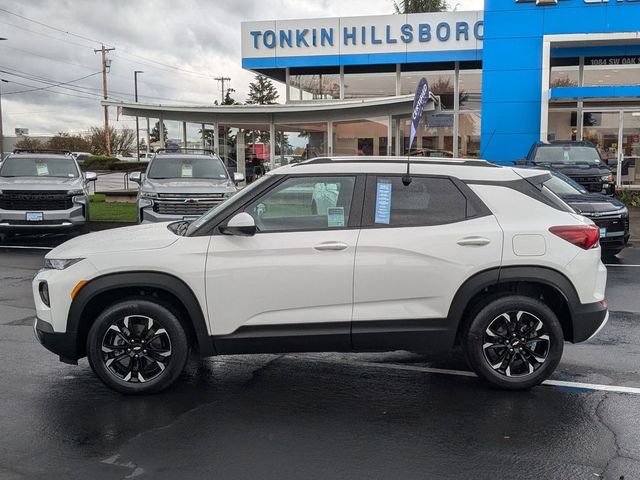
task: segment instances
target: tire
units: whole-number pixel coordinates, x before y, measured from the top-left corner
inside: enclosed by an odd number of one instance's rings
[[[462,343],[469,365],[479,377],[495,387],[510,390],[524,390],[539,384],[548,378],[555,370],[562,356],[564,341],[562,328],[554,312],[547,305],[532,297],[511,295],[491,300],[473,312],[463,333]]]
[[[621,252],[625,248],[623,247],[619,247],[621,248],[603,249],[602,252],[602,258],[606,259],[610,259],[614,257]]]
[[[120,393],[136,395],[158,393],[173,384],[183,370],[189,357],[189,343],[184,329],[174,313],[163,304],[149,300],[133,298],[118,303],[108,308],[99,315],[90,329],[87,340],[87,355],[91,368],[104,384]]]

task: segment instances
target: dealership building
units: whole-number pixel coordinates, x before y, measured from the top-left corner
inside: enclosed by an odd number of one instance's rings
[[[622,182],[629,184],[640,183],[640,0],[486,0],[484,11],[474,11],[247,22],[242,24],[242,67],[284,84],[286,102],[278,105],[256,106],[184,107],[108,102],[122,107],[125,114],[179,122],[185,143],[188,131],[208,132],[201,140],[224,155],[237,156],[241,166],[248,138],[238,132],[262,132],[261,141],[268,144],[271,162],[291,151],[285,144],[293,137],[305,143],[304,155],[403,155],[409,152],[410,111],[416,85],[423,76],[428,80],[432,96],[412,147],[430,155],[478,157],[506,165],[525,156],[533,143],[542,140],[583,140],[593,142],[610,163],[622,162]],[[229,135],[237,138],[233,146],[228,142]]]

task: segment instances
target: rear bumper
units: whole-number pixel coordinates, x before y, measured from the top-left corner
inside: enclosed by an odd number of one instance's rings
[[[608,320],[609,314],[606,303],[604,302],[598,302],[574,306],[572,313],[573,323],[573,343],[577,343],[582,342],[594,337],[604,326]]]
[[[65,363],[76,364],[79,357],[76,338],[76,332],[68,332],[62,333],[54,332],[52,325],[45,321],[35,317],[33,326],[35,339],[48,350],[60,357],[60,361]]]

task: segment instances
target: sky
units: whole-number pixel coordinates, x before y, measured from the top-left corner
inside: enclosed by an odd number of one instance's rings
[[[108,54],[112,62],[108,76],[110,99],[133,101],[133,70],[145,71],[138,78],[139,102],[148,103],[198,105],[210,105],[221,96],[220,85],[212,78],[221,76],[230,77],[235,100],[244,101],[254,74],[241,68],[240,23],[244,21],[387,14],[393,13],[393,0],[316,0],[309,2],[294,0],[183,0],[179,2],[164,0],[1,0],[0,5],[0,39],[0,64],[3,130],[5,135],[13,135],[15,127],[28,128],[30,135],[53,134],[58,132],[81,133],[103,121],[100,105],[102,86],[100,55],[93,52],[102,42],[116,48]],[[461,10],[481,10],[484,0],[450,0],[451,6]],[[125,117],[115,122],[116,111],[111,111],[111,118],[116,128],[133,127],[134,119]],[[42,89],[62,83],[59,87]]]

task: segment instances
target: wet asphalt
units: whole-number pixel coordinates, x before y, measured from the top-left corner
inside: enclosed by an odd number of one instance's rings
[[[486,387],[474,377],[426,372],[424,368],[468,370],[457,351],[449,359],[436,361],[403,351],[384,354],[335,354],[231,356],[192,360],[176,387],[161,394],[147,397],[125,397],[108,390],[94,377],[85,359],[77,366],[64,365],[34,341],[31,329],[33,312],[30,279],[40,267],[46,250],[0,249],[0,479],[44,478],[95,479],[171,479],[175,478],[240,479],[428,479],[435,478],[506,479],[640,479],[640,393],[606,392],[587,388],[588,384],[640,387],[640,266],[640,249],[628,249],[610,266],[607,296],[612,319],[596,339],[580,345],[566,344],[563,360],[552,379],[579,382],[586,387],[540,386],[526,392],[503,392]],[[62,240],[49,238],[20,239],[19,245],[46,246]]]

